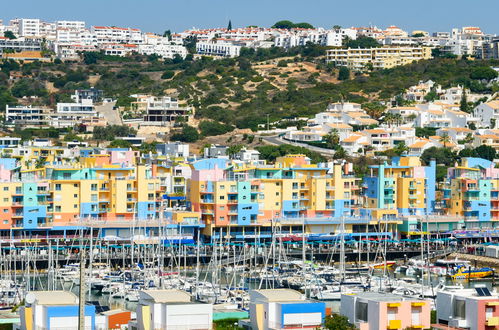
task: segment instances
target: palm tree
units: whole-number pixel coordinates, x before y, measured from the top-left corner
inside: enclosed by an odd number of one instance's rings
[[[400,141],[394,148],[394,152],[399,156],[408,151],[409,149],[405,143],[404,141]]]
[[[464,142],[467,144],[471,144],[474,140],[473,134],[472,133],[468,133],[464,139]]]
[[[324,136],[324,140],[325,140],[327,144],[330,149],[334,149],[335,147],[339,145],[340,139],[337,129],[332,129],[329,133]]]
[[[340,146],[336,149],[336,151],[333,156],[333,159],[337,160],[340,159],[344,159],[348,158],[348,154],[344,148]]]
[[[444,148],[447,148],[447,144],[451,142],[450,136],[446,132],[441,136],[440,141],[443,145]]]

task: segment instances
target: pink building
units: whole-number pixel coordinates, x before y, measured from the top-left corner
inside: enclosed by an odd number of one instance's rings
[[[340,313],[348,318],[350,323],[362,330],[397,329],[425,329],[430,328],[430,301],[385,293],[366,292],[355,294],[342,294],[341,299]]]
[[[486,330],[499,329],[499,299],[496,292],[491,292],[487,289],[476,288],[472,289],[464,289],[452,291],[446,291],[438,292],[436,301],[437,313],[437,319],[438,323],[460,328],[466,328],[472,330]]]

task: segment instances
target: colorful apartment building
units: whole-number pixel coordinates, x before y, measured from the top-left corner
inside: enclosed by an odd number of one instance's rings
[[[364,188],[365,202],[364,207],[361,211],[367,216],[375,218],[394,218],[399,216],[422,215],[433,213],[435,206],[436,180],[436,166],[435,161],[431,161],[429,166],[422,166],[421,161],[419,157],[394,157],[390,165],[386,163],[379,165],[370,166],[370,172],[364,179]]]
[[[499,329],[499,300],[494,292],[491,293],[487,288],[479,287],[469,289],[452,290],[450,291],[446,290],[438,292],[436,300],[437,322],[450,327],[462,329],[463,328],[472,330],[493,329]]]
[[[416,298],[385,293],[369,292],[364,292],[353,294],[341,294],[340,314],[348,317],[349,322],[355,325],[358,329],[365,330],[392,329],[430,329],[430,314],[431,306],[430,301]]]
[[[233,165],[226,159],[204,159],[194,163],[188,198],[193,210],[201,212],[201,218],[207,226],[206,234],[216,228],[223,228],[223,231],[230,231],[256,233],[255,229],[264,226],[294,224],[299,226],[306,219],[311,226],[314,218],[318,224],[332,225],[331,218],[352,217],[358,202],[358,181],[351,173],[351,166],[335,164],[332,169],[326,166],[311,165],[308,159],[303,155],[291,155],[278,158],[274,165],[250,167]]]
[[[495,168],[493,162],[483,159],[482,158],[463,158],[460,166],[449,168],[446,180],[443,189],[443,203],[444,210],[447,215],[462,219],[464,222],[463,226],[454,229],[471,228],[490,228],[495,227],[495,221],[499,220],[499,169]]]

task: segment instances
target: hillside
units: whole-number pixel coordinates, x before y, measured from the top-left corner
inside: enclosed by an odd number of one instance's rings
[[[160,61],[154,56],[136,56],[129,58],[121,58],[89,53],[85,57],[85,61],[78,63],[31,63],[20,65],[11,61],[2,61],[0,77],[0,107],[4,110],[5,104],[26,103],[54,106],[56,102],[68,100],[74,89],[93,86],[104,90],[106,96],[118,99],[118,106],[128,106],[130,101],[129,95],[135,93],[168,94],[194,106],[196,122],[201,123],[206,120],[212,120],[220,123],[218,130],[205,129],[204,135],[229,131],[236,127],[242,129],[248,128],[255,129],[257,125],[266,123],[268,114],[271,122],[287,117],[309,117],[323,110],[329,102],[344,100],[362,103],[370,103],[389,100],[420,80],[431,79],[444,86],[463,84],[473,91],[487,91],[491,89],[483,84],[476,72],[485,67],[499,64],[498,62],[460,59],[450,59],[438,58],[392,69],[356,75],[352,73],[349,80],[338,81],[338,69],[324,65],[324,49],[317,46],[306,46],[285,52],[280,50],[245,51],[240,58],[216,60],[210,58],[192,59]],[[8,79],[15,75],[17,79]]]

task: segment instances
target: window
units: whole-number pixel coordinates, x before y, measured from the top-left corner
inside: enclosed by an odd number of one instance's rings
[[[9,191],[9,187],[8,186],[4,186],[3,189],[3,191]]]
[[[3,224],[8,224],[9,222],[9,220],[3,220]]]
[[[466,307],[465,300],[460,300],[456,299],[454,302],[453,311],[453,317],[456,319],[465,319],[466,315]]]
[[[78,184],[74,184],[74,188],[78,188]]]
[[[219,196],[221,197],[218,199],[223,200],[225,199],[225,196]]]
[[[368,322],[368,306],[366,302],[363,302],[357,301],[355,310],[356,312],[356,321]]]
[[[61,212],[61,206],[55,206],[55,211],[57,212]]]
[[[224,221],[225,219],[226,218],[222,216],[218,219],[220,219],[220,221]]]
[[[220,185],[220,189],[225,189],[225,186],[224,185]]]
[[[78,205],[76,204],[74,204],[74,208],[77,209],[78,207]]]
[[[78,194],[74,194],[74,198],[78,198]]]
[[[412,326],[419,325],[421,324],[421,317],[420,319],[421,311],[421,307],[412,307],[411,312]]]
[[[7,209],[3,209],[4,214],[5,213],[8,213],[10,211]]]
[[[219,209],[221,210],[225,210],[225,207],[224,206],[220,206]]]
[[[97,199],[97,194],[91,194],[91,201],[93,202],[97,202],[98,198]]]
[[[3,198],[4,203],[5,202],[8,202],[9,200],[9,198]]]
[[[66,180],[71,178],[71,174],[66,172],[64,172],[63,175],[63,179],[65,179]]]
[[[276,196],[279,196],[279,192],[276,192]]]
[[[56,184],[55,186],[55,190],[58,191],[62,190],[61,189],[61,184]]]
[[[149,183],[148,186],[148,190],[154,190],[154,184],[153,183]]]
[[[91,191],[97,191],[97,184],[91,184]]]

